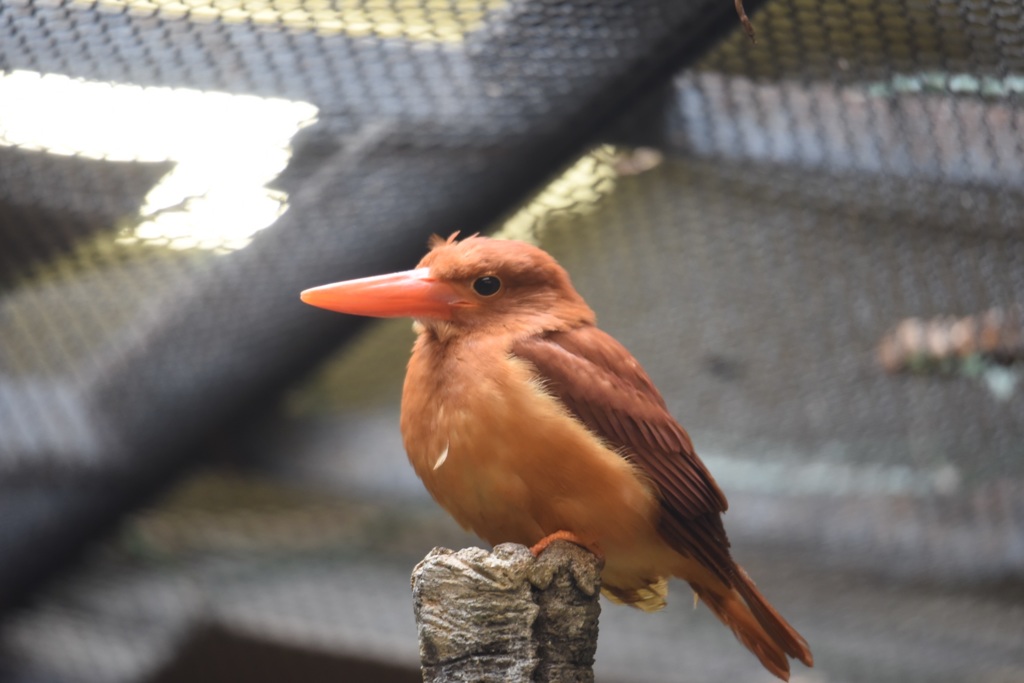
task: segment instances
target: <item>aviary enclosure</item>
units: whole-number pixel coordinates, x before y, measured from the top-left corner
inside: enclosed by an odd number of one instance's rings
[[[432,547],[476,545],[431,503],[406,463],[397,428],[398,395],[412,337],[407,321],[372,324],[303,307],[297,293],[313,285],[412,267],[432,233],[483,232],[533,241],[557,256],[608,329],[644,363],[731,501],[726,518],[736,557],[815,647],[816,667],[793,676],[801,682],[1012,681],[1024,679],[1024,388],[1020,374],[1024,327],[1024,13],[1016,0],[770,0],[746,3],[758,40],[752,45],[728,0],[10,0],[0,3],[0,605],[0,677],[14,681],[261,680],[302,673],[305,680],[419,680],[408,573]],[[653,616],[605,605],[595,668],[599,682],[770,680],[729,634],[675,583],[669,609]]]

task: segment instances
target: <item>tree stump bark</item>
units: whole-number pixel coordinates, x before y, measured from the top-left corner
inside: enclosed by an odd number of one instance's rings
[[[556,541],[536,559],[526,547],[514,544],[498,545],[491,554],[477,547],[456,551],[436,547],[414,569],[412,580],[415,613],[419,632],[421,665],[424,683],[524,683],[528,682],[593,683],[592,669],[597,645],[601,562],[593,554],[571,543]]]

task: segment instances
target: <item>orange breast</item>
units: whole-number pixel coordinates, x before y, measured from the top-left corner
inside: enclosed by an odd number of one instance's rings
[[[630,464],[575,420],[535,381],[529,365],[500,351],[488,353],[476,348],[453,363],[419,344],[409,367],[403,399],[402,430],[409,459],[430,493],[457,521],[491,543],[514,542],[531,545],[550,533],[564,529],[601,548],[611,565],[657,542],[653,523],[659,506],[647,483]]]

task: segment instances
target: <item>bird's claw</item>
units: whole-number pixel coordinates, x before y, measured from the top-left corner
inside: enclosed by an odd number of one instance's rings
[[[561,540],[567,541],[579,546],[590,552],[602,560],[604,560],[604,555],[596,545],[584,541],[570,531],[560,530],[548,535],[530,548],[531,554],[535,557],[539,557],[553,542]]]

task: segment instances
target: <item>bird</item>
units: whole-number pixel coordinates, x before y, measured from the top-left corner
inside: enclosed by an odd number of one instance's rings
[[[430,494],[458,523],[493,545],[510,542],[529,546],[536,556],[555,539],[569,540],[602,557],[602,593],[612,601],[655,612],[665,606],[670,576],[687,581],[698,599],[779,679],[789,680],[791,658],[813,667],[813,657],[807,642],[762,595],[746,572],[733,560],[722,517],[729,503],[645,370],[624,346],[596,325],[596,315],[573,286],[566,270],[549,253],[530,243],[473,235],[460,240],[457,232],[447,238],[431,237],[428,252],[414,269],[313,287],[300,293],[302,302],[333,311],[372,317],[412,317],[416,336],[403,387],[400,427],[409,461]]]

